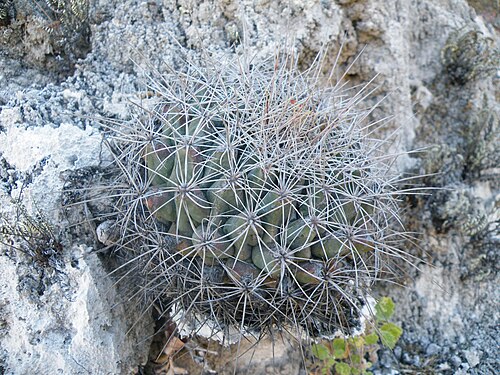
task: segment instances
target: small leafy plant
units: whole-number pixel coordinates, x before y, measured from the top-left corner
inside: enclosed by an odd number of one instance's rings
[[[320,361],[320,366],[309,373],[314,374],[356,375],[361,374],[368,375],[373,373],[368,370],[376,360],[376,353],[380,347],[380,344],[391,349],[394,348],[402,333],[402,329],[389,321],[394,312],[395,305],[390,297],[384,297],[375,305],[375,313],[372,324],[368,326],[364,334],[358,336],[346,338],[336,338],[331,341],[327,341],[312,345],[312,353],[315,359]]]

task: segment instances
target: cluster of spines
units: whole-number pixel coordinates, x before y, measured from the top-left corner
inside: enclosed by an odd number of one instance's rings
[[[399,257],[403,254],[396,246],[399,233],[390,228],[397,214],[392,177],[388,177],[388,167],[378,152],[378,143],[369,141],[361,126],[368,113],[356,108],[361,95],[348,96],[337,87],[322,90],[316,84],[318,66],[299,74],[289,60],[278,58],[271,68],[227,62],[221,67],[211,66],[197,67],[151,81],[159,98],[148,120],[115,130],[113,142],[121,172],[117,185],[121,188],[117,205],[121,235],[119,247],[131,256],[146,277],[143,289],[153,301],[166,305],[165,314],[174,306],[189,314],[213,320],[223,329],[234,325],[244,330],[275,326],[292,326],[311,335],[330,334],[338,330],[347,332],[356,319],[367,287],[381,274],[384,257]]]

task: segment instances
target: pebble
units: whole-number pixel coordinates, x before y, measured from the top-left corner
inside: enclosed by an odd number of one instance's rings
[[[420,341],[420,345],[423,347],[425,347],[430,344],[430,341],[428,337],[423,337],[418,341]]]
[[[402,352],[402,348],[400,346],[396,346],[394,349],[393,353],[395,357],[399,360],[401,358]]]
[[[428,357],[437,354],[440,350],[440,346],[439,346],[436,344],[432,343],[428,345],[426,349],[426,356]]]
[[[114,244],[118,241],[118,234],[114,227],[115,221],[111,220],[107,220],[100,224],[96,229],[96,234],[99,241],[106,246],[110,246]]]
[[[415,355],[413,359],[412,364],[416,367],[420,367],[420,357],[419,355]]]
[[[412,358],[410,354],[406,352],[405,351],[402,355],[401,359],[402,363],[410,365],[413,361],[412,362]]]
[[[384,351],[380,357],[379,360],[380,366],[386,368],[392,368],[393,366],[393,358],[389,351]]]
[[[456,368],[458,368],[462,362],[462,360],[456,355],[455,355],[450,358],[450,360],[452,365]]]
[[[451,367],[448,362],[446,362],[439,364],[437,367],[437,369],[443,371],[447,370],[451,370]]]
[[[477,351],[473,350],[464,350],[463,353],[470,367],[474,367],[478,365],[480,362],[480,355]]]

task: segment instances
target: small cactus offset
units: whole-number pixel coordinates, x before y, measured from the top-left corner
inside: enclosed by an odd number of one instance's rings
[[[359,323],[359,311],[365,303],[371,284],[389,271],[387,259],[405,256],[398,246],[404,232],[393,224],[399,224],[395,188],[397,177],[391,174],[389,164],[394,159],[381,154],[382,142],[370,138],[371,127],[365,121],[371,110],[362,110],[358,104],[367,93],[346,91],[341,85],[320,85],[321,57],[305,72],[298,71],[296,57],[280,54],[274,60],[248,64],[244,58],[188,66],[187,70],[152,79],[150,89],[155,93],[156,103],[147,120],[121,126],[112,126],[107,140],[116,156],[117,179],[106,194],[116,198],[116,246],[142,276],[141,292],[165,314],[180,314],[184,320],[210,321],[222,332],[236,327],[242,334],[277,327],[292,327],[299,335],[324,336],[340,331],[347,334]]]

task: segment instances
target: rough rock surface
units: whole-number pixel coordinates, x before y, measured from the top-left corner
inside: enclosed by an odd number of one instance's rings
[[[20,8],[17,17],[0,23],[0,196],[2,217],[10,223],[16,222],[16,199],[21,196],[30,216],[40,211],[55,228],[62,246],[37,258],[17,242],[16,247],[1,245],[0,272],[0,370],[8,374],[43,373],[127,373],[143,365],[150,350],[151,319],[134,308],[107,277],[106,259],[94,254],[98,246],[87,225],[72,226],[60,208],[64,200],[62,189],[69,178],[91,179],[105,167],[108,157],[101,146],[99,117],[127,120],[134,108],[128,103],[140,101],[146,91],[145,76],[153,70],[182,69],[184,58],[201,59],[204,53],[232,52],[242,48],[240,37],[257,58],[266,57],[288,41],[301,53],[301,64],[306,67],[325,42],[332,46],[327,60],[334,62],[340,43],[339,75],[352,63],[347,77],[351,85],[373,80],[379,86],[366,103],[372,104],[387,96],[372,116],[376,119],[394,116],[380,135],[399,130],[399,140],[391,148],[397,152],[427,147],[426,151],[401,158],[398,166],[402,172],[434,174],[419,181],[422,186],[443,188],[408,200],[407,227],[418,233],[415,246],[408,245],[408,250],[424,260],[399,281],[406,286],[381,286],[380,295],[389,295],[396,301],[398,322],[404,327],[404,335],[393,353],[381,352],[375,370],[382,374],[392,371],[432,371],[445,374],[498,374],[499,320],[498,264],[500,251],[498,226],[500,203],[498,157],[500,100],[498,62],[492,51],[499,43],[499,9],[495,2],[455,0],[385,1],[378,0],[296,1],[168,0],[141,1],[135,0],[115,1],[93,0],[89,7],[90,53],[80,44],[58,50],[36,30],[41,21],[31,17],[27,1],[12,2]],[[287,349],[275,349],[276,361],[260,360],[273,351],[271,344],[261,345],[250,363],[239,360],[240,373],[299,373],[299,355]],[[205,370],[213,366],[223,373],[224,359],[205,364]],[[179,44],[189,49],[188,57],[181,53]],[[57,65],[58,55],[67,63]],[[83,50],[84,59],[75,60]],[[69,37],[65,43],[78,43]]]

